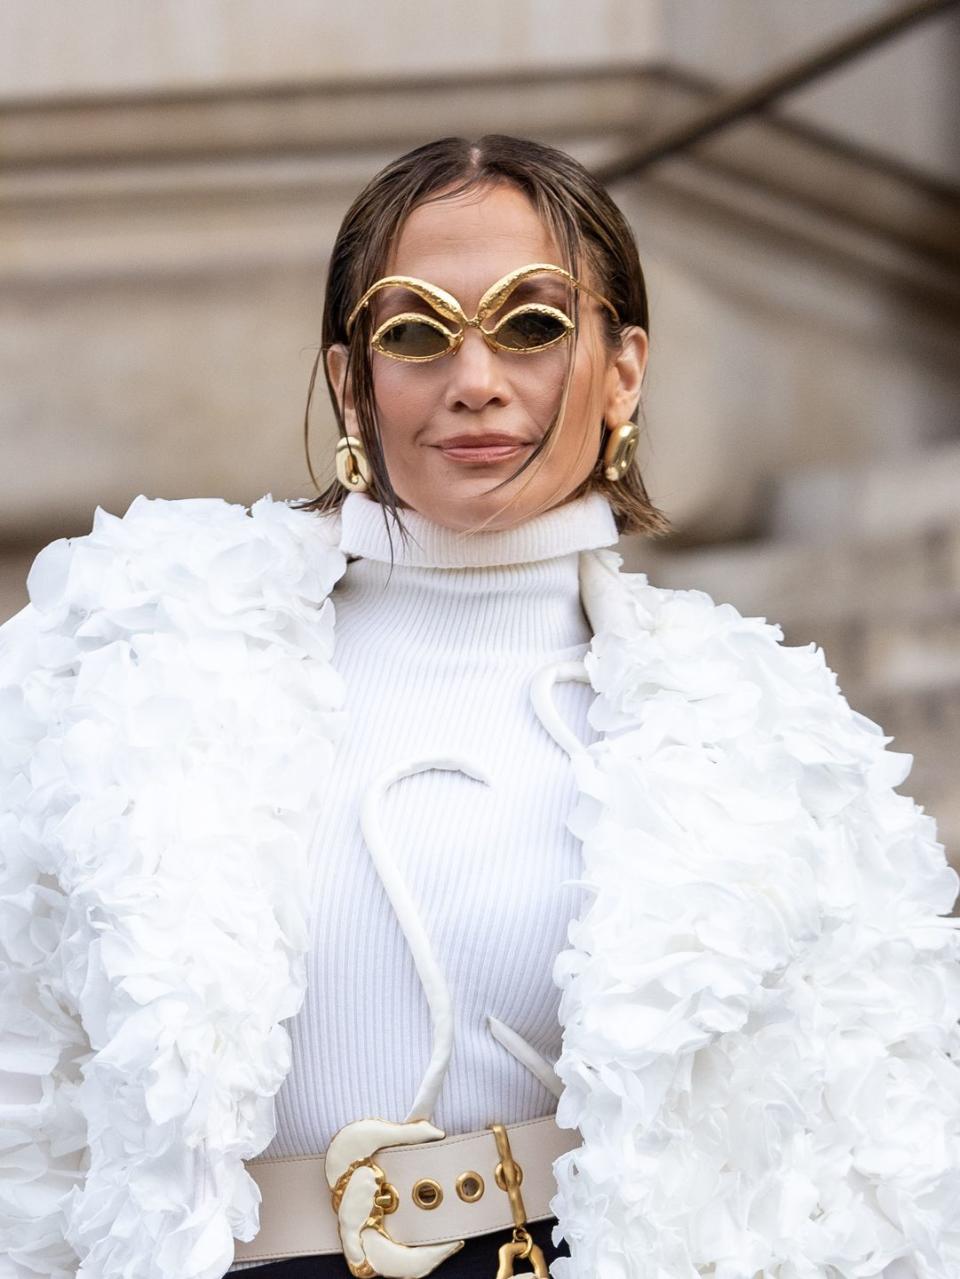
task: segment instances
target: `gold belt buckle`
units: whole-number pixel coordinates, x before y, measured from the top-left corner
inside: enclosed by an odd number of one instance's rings
[[[445,1133],[424,1119],[399,1123],[373,1118],[350,1122],[334,1135],[326,1151],[324,1168],[337,1218],[342,1251],[351,1273],[357,1279],[371,1279],[375,1276],[384,1276],[388,1279],[419,1279],[464,1246],[463,1240],[431,1245],[404,1245],[391,1237],[384,1224],[384,1216],[396,1208],[396,1190],[386,1182],[385,1174],[373,1158],[383,1147],[414,1144],[424,1141],[442,1139]]]

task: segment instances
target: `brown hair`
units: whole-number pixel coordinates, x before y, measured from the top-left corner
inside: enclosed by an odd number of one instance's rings
[[[350,379],[359,432],[371,469],[369,495],[391,512],[404,537],[406,533],[398,512],[398,500],[387,471],[376,413],[369,343],[371,308],[362,310],[348,339],[345,323],[354,305],[369,285],[382,276],[405,219],[418,206],[485,186],[507,183],[524,192],[567,258],[559,264],[579,279],[582,259],[593,275],[592,285],[612,302],[621,320],[620,326],[604,307],[603,338],[609,350],[617,349],[621,329],[637,324],[649,334],[648,304],[644,279],[633,232],[614,200],[584,166],[562,151],[531,140],[500,134],[487,134],[475,142],[449,136],[413,149],[382,168],[356,197],[344,217],[331,253],[324,304],[321,345],[311,372],[303,426],[308,468],[319,490],[309,457],[309,412],[321,359],[341,438],[348,433],[324,354],[333,346],[341,343],[348,349],[346,377]],[[620,533],[658,535],[670,532],[669,520],[651,502],[636,464],[616,483],[605,479],[599,452],[595,469],[569,498],[597,489],[607,496]],[[540,441],[517,471],[495,488],[516,479],[545,448],[563,418],[576,352],[574,334],[559,409]],[[328,512],[338,509],[348,492],[336,479],[319,496],[299,504],[299,508]],[[573,290],[574,322],[579,318],[579,290]],[[605,424],[599,423],[598,444]]]

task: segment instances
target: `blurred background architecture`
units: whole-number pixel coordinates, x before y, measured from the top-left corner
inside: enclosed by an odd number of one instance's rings
[[[508,131],[564,147],[606,177],[635,229],[651,295],[651,356],[646,384],[646,465],[651,490],[678,530],[670,542],[624,544],[627,561],[660,585],[696,587],[783,624],[788,643],[821,643],[848,699],[916,757],[905,789],[936,815],[947,848],[960,859],[960,423],[958,417],[960,302],[960,14],[957,4],[821,0],[488,0],[482,5],[421,0],[415,5],[315,0],[169,0],[132,8],[127,0],[6,0],[0,13],[0,454],[0,619],[22,606],[31,557],[50,539],[87,532],[96,505],[121,514],[134,496],[216,495],[239,501],[312,494],[301,447],[308,370],[317,349],[326,258],[342,214],[358,188],[387,160],[435,136]],[[320,390],[312,426],[312,460],[321,479],[332,475],[333,420]]]

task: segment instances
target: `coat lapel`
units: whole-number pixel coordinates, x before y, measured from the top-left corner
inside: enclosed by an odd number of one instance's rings
[[[618,552],[607,550],[582,551],[579,558],[579,577],[581,601],[594,636],[613,628],[625,619],[625,597],[620,571],[622,559]]]

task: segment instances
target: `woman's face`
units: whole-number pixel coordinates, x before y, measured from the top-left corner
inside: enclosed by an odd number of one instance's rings
[[[564,502],[593,471],[601,445],[600,422],[612,427],[628,421],[637,404],[648,349],[645,331],[635,326],[626,331],[621,351],[609,351],[602,339],[602,304],[581,289],[578,346],[564,418],[552,442],[521,476],[493,494],[488,491],[518,468],[544,433],[559,406],[571,338],[543,351],[527,354],[491,349],[476,328],[466,328],[460,348],[428,363],[408,363],[371,351],[373,386],[386,463],[393,487],[403,503],[437,523],[456,530],[510,527]],[[522,192],[506,183],[420,206],[407,217],[383,275],[403,274],[425,280],[453,294],[468,316],[475,315],[482,294],[512,269],[538,262],[563,265],[561,251]],[[410,292],[386,287],[371,298],[373,328],[392,315],[430,307]],[[347,348],[337,345],[328,354],[331,377],[340,392],[347,428],[357,434],[351,397],[342,398]],[[539,276],[536,297],[572,314],[572,293],[559,278]],[[507,437],[498,446],[479,451],[484,435]],[[518,295],[507,301],[504,312],[528,299]],[[596,289],[599,283],[587,273],[582,282]],[[500,313],[483,321],[489,330]]]

